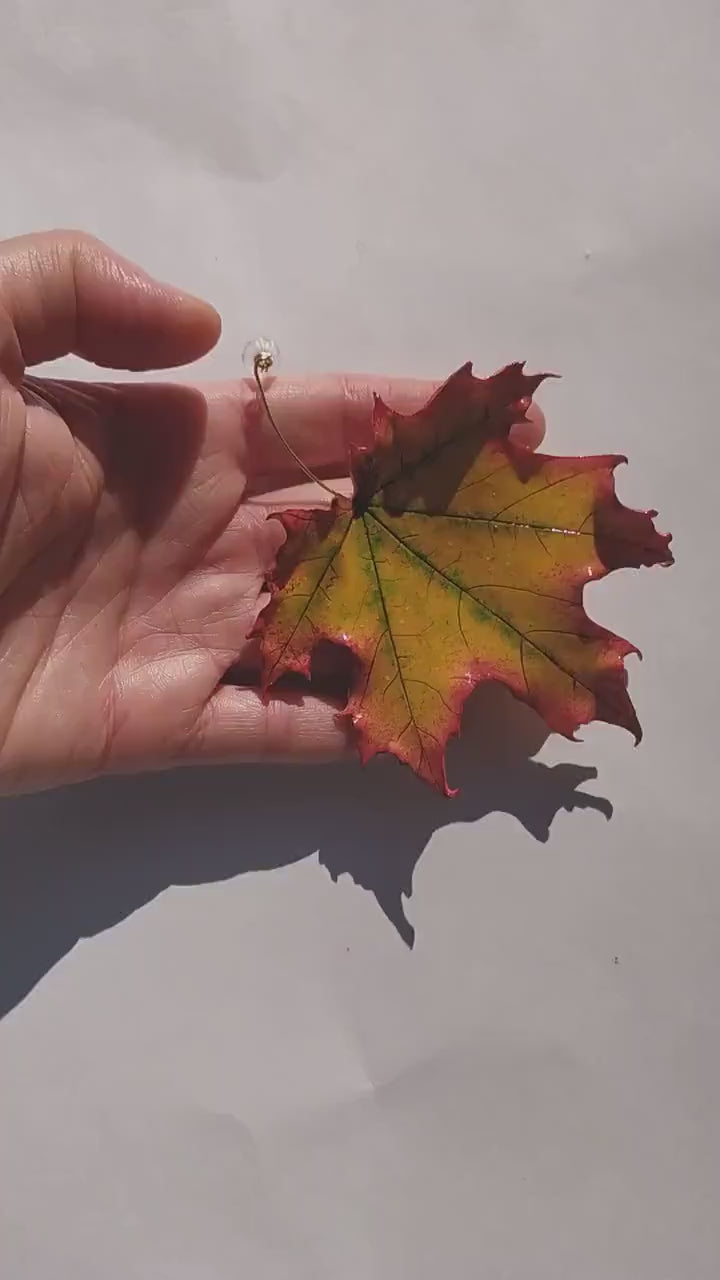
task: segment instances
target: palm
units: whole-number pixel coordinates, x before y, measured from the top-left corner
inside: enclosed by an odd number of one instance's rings
[[[32,760],[36,769],[40,742],[50,781],[68,780],[104,769],[166,761],[196,753],[222,676],[239,658],[256,615],[263,579],[279,541],[279,529],[261,506],[246,503],[246,431],[237,392],[207,399],[199,391],[173,386],[78,384],[28,379],[22,393],[4,390],[0,472],[8,492],[0,494],[3,535],[0,556],[0,658],[4,675],[0,699],[0,723],[9,726],[0,750],[0,764],[12,780]]]
[[[257,648],[246,642],[259,606],[263,580],[283,535],[279,523],[266,520],[269,502],[300,477],[290,452],[319,474],[338,476],[346,469],[348,443],[369,438],[373,389],[401,410],[412,411],[428,398],[430,384],[332,377],[271,384],[291,451],[280,445],[258,403],[252,381],[203,392],[176,385],[75,383],[29,377],[27,369],[72,353],[101,368],[145,371],[187,366],[210,350],[220,336],[220,317],[209,304],[157,281],[91,236],[65,231],[35,234],[0,244],[0,790],[34,789],[103,772],[268,757],[327,758],[347,750],[347,735],[329,700],[288,691],[265,702],[259,697]],[[337,684],[338,672],[329,661],[325,689]],[[232,665],[243,671],[236,683],[222,680]]]

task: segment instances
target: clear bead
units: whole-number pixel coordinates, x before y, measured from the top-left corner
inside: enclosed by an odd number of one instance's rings
[[[280,359],[280,353],[277,345],[271,337],[258,337],[247,343],[242,354],[243,365],[251,375],[255,373],[256,367],[259,373],[265,374],[271,370],[276,370]]]

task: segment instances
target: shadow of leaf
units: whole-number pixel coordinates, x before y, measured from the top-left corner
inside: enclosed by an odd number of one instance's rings
[[[323,767],[250,767],[183,771],[181,787],[173,774],[113,779],[2,802],[3,847],[0,856],[0,1017],[13,1008],[80,939],[110,928],[172,885],[207,883],[291,864],[315,852],[335,881],[344,873],[370,892],[409,946],[415,933],[405,915],[403,899],[411,897],[414,869],[433,832],[450,824],[473,822],[496,810],[513,815],[538,841],[547,841],[553,819],[560,809],[590,808],[611,817],[611,802],[577,790],[597,775],[593,768],[570,764],[546,765],[532,759],[548,735],[540,719],[498,686],[486,685],[470,699],[463,724],[463,741],[451,744],[449,776],[461,793],[453,800],[438,795],[389,757],[376,760],[364,769],[354,762]]]

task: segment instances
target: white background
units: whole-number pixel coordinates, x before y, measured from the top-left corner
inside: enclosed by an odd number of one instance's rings
[[[86,227],[156,273],[209,297],[224,313],[225,335],[203,372],[235,376],[245,341],[267,329],[281,345],[284,371],[341,368],[443,376],[469,357],[483,373],[514,357],[564,375],[542,392],[553,452],[627,452],[619,490],[627,503],[660,508],[659,528],[674,530],[675,569],[617,573],[588,593],[590,612],[640,645],[646,661],[631,661],[631,688],[646,735],[638,750],[621,730],[592,726],[579,746],[545,736],[536,720],[503,697],[481,697],[464,747],[452,750],[451,773],[463,796],[444,802],[392,764],[312,770],[231,770],[108,782],[0,805],[0,1275],[20,1280],[567,1280],[715,1280],[720,1270],[720,930],[720,852],[715,738],[718,721],[718,337],[720,330],[719,8],[716,0],[195,0],[3,0],[0,48],[0,235],[60,224]]]

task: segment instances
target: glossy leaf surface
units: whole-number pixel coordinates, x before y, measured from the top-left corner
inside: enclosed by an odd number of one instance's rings
[[[270,587],[273,597],[259,620],[266,689],[288,670],[309,674],[313,651],[321,640],[348,647],[355,657],[353,681],[344,715],[353,720],[362,759],[387,750],[410,765],[422,778],[448,793],[444,761],[447,739],[458,730],[463,703],[480,680],[499,680],[538,711],[550,728],[571,737],[578,727],[596,718],[625,727],[640,740],[640,727],[627,691],[624,661],[635,647],[592,621],[583,608],[583,588],[618,567],[671,563],[669,536],[656,532],[653,515],[624,508],[615,495],[613,474],[621,456],[562,458],[533,453],[509,441],[510,426],[523,416],[542,377],[530,377],[516,364],[487,379],[474,378],[469,364],[452,376],[420,413],[403,417],[376,400],[373,447],[356,451],[352,459],[353,500],[337,498],[330,509],[284,512],[279,516],[287,533]]]

